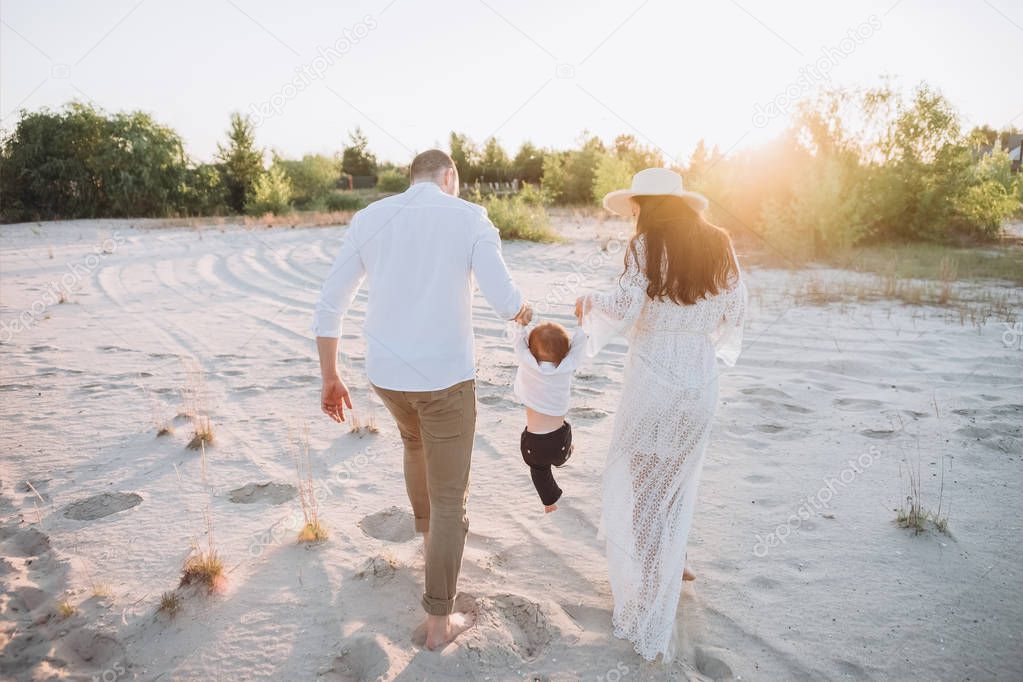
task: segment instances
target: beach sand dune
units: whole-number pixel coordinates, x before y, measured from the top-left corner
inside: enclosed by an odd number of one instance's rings
[[[721,404],[706,462],[688,554],[699,580],[685,586],[679,612],[679,658],[669,666],[645,663],[610,633],[611,602],[599,530],[601,475],[624,367],[625,342],[613,343],[578,374],[571,412],[577,452],[558,476],[566,495],[556,514],[544,515],[517,450],[523,415],[510,394],[514,363],[503,325],[476,297],[479,414],[459,608],[477,613],[477,626],[439,654],[416,645],[422,559],[405,496],[398,434],[365,380],[364,292],[357,297],[340,345],[359,420],[375,419],[379,433],[338,426],[318,413],[319,375],[308,325],[318,288],[340,244],[344,229],[151,229],[142,221],[79,221],[0,227],[2,263],[0,405],[4,430],[0,538],[0,678],[371,680],[719,680],[1019,679],[1023,674],[1023,576],[1017,565],[1023,545],[1023,355],[1011,329],[994,319],[961,325],[942,310],[883,301],[810,305],[791,295],[806,279],[844,276],[834,271],[748,270],[754,305],[740,363],[721,378]],[[508,265],[543,317],[571,325],[574,298],[591,286],[610,287],[621,266],[620,223],[585,221],[563,225],[565,244],[506,243]],[[305,546],[295,541],[303,520],[293,448],[303,424],[308,424],[311,478],[327,540]],[[216,592],[178,588],[182,565],[195,547],[206,549],[211,525],[226,579]],[[894,522],[914,473],[924,506],[947,516],[946,534],[932,526],[918,536]],[[213,440],[189,450],[196,411],[212,423]],[[177,614],[158,610],[163,593],[179,595]],[[992,282],[987,287],[1018,305],[1018,292]]]

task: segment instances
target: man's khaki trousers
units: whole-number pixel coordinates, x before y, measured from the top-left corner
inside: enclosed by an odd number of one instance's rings
[[[376,392],[396,421],[404,444],[404,472],[407,491],[413,509],[416,532],[429,532],[425,562],[426,583],[422,604],[428,615],[447,615],[453,611],[468,524],[466,503],[476,418],[475,381],[469,380],[441,390],[418,392],[389,390],[374,386]]]

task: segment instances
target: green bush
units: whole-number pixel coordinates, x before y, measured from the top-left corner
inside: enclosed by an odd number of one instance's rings
[[[186,215],[197,216],[205,216],[220,215],[227,212],[227,192],[219,170],[215,164],[200,164],[194,168],[188,169],[182,202],[182,210]]]
[[[603,198],[607,193],[629,187],[634,171],[627,160],[611,155],[604,155],[599,159],[594,176],[592,193],[595,204],[601,205]]]
[[[485,207],[489,217],[504,239],[518,239],[541,242],[560,242],[560,238],[552,228],[544,205],[538,201],[539,193],[535,190],[525,196],[521,194],[506,196],[489,195],[482,197],[477,189],[469,195],[468,199]]]
[[[537,184],[523,183],[519,192],[518,197],[527,205],[544,207],[552,204],[553,200],[549,194],[541,187]]]
[[[368,202],[364,194],[351,191],[340,191],[334,193],[327,197],[326,202],[326,208],[330,211],[356,211],[360,210],[366,206]]]
[[[376,189],[382,192],[395,193],[401,193],[408,189],[410,182],[407,174],[395,169],[387,169],[379,172]]]
[[[291,184],[281,166],[275,163],[270,169],[256,179],[251,191],[249,200],[246,205],[246,212],[252,215],[263,215],[268,213],[279,214],[286,213],[291,210],[290,202],[292,195],[292,189]]]
[[[304,155],[301,160],[292,160],[278,159],[274,162],[283,169],[293,188],[292,200],[297,209],[309,209],[324,205],[327,198],[337,187],[340,177],[340,168],[335,160],[323,155]]]
[[[71,103],[58,113],[43,109],[37,112],[23,112],[13,131],[4,138],[0,152],[0,185],[3,191],[3,219],[10,220],[104,217],[167,216],[182,211],[189,177],[188,164],[180,138],[173,130],[154,121],[148,114],[141,112],[109,114],[86,104]]]

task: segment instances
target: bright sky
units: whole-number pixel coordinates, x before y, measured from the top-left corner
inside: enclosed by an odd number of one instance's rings
[[[291,156],[339,151],[349,129],[361,124],[379,158],[406,163],[417,150],[446,145],[450,130],[465,132],[479,142],[494,133],[511,154],[523,140],[557,148],[572,145],[584,128],[608,140],[624,131],[676,158],[686,159],[700,137],[729,151],[763,140],[780,130],[784,118],[765,108],[788,93],[804,95],[817,85],[877,85],[881,74],[894,75],[905,89],[924,79],[941,89],[957,106],[968,123],[1023,126],[1023,95],[1019,70],[1019,47],[1023,42],[1023,5],[1016,0],[740,1],[685,3],[674,0],[565,1],[539,0],[461,0],[448,2],[405,0],[276,2],[269,0],[114,0],[101,1],[6,0],[0,8],[0,126],[10,131],[21,108],[57,107],[76,97],[110,110],[142,109],[179,131],[193,157],[208,161],[225,132],[230,111],[259,112],[258,143]],[[814,63],[829,74],[805,70]]]

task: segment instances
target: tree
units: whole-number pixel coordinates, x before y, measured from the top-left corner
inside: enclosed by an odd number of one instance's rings
[[[229,207],[236,212],[244,211],[248,197],[257,178],[263,174],[263,150],[255,147],[254,127],[249,117],[233,112],[230,119],[230,128],[228,132],[228,142],[226,146],[218,144],[217,159],[221,166],[221,174],[226,188]]]
[[[635,173],[646,168],[663,167],[663,158],[659,151],[640,145],[632,134],[624,134],[616,137],[612,146],[613,153],[618,158],[626,162],[631,171]]]
[[[593,193],[594,175],[598,161],[606,152],[606,148],[600,139],[595,136],[588,136],[584,131],[580,144],[580,149],[570,152],[566,161],[566,180],[562,198],[566,203],[579,204],[590,203],[593,199]]]
[[[554,202],[561,201],[564,195],[567,181],[565,166],[565,153],[551,152],[544,153],[542,165],[542,177],[541,186],[544,193]]]
[[[336,189],[340,175],[340,170],[335,160],[322,155],[304,155],[301,160],[292,160],[278,159],[274,162],[280,166],[288,178],[294,190],[293,199],[297,207],[308,208],[323,204],[328,196]]]
[[[292,186],[277,158],[269,169],[258,177],[254,183],[245,207],[247,213],[254,215],[263,215],[268,213],[279,214],[288,212],[291,208]]]
[[[533,184],[539,184],[543,176],[544,153],[527,140],[521,146],[511,164],[512,174],[522,182]]]
[[[485,142],[480,162],[482,180],[489,182],[498,182],[507,180],[510,170],[510,162],[507,154],[495,137],[491,137]]]
[[[632,167],[628,161],[615,155],[605,154],[599,159],[594,175],[592,194],[595,202],[599,205],[606,194],[612,191],[626,188],[630,185],[632,176],[634,172]]]
[[[71,102],[63,111],[55,113],[45,109],[33,113],[23,112],[14,130],[3,141],[0,163],[0,183],[3,189],[3,210],[5,219],[44,219],[109,216],[166,216],[181,210],[189,165],[180,138],[172,129],[157,123],[145,112],[130,112],[110,115],[89,105]]]
[[[375,177],[377,164],[375,156],[368,151],[368,139],[363,132],[360,127],[356,127],[349,135],[349,143],[343,150],[341,164],[342,172],[353,177]]]
[[[458,172],[461,182],[471,184],[479,178],[478,173],[479,153],[475,145],[467,135],[451,131],[449,144],[450,154]]]

